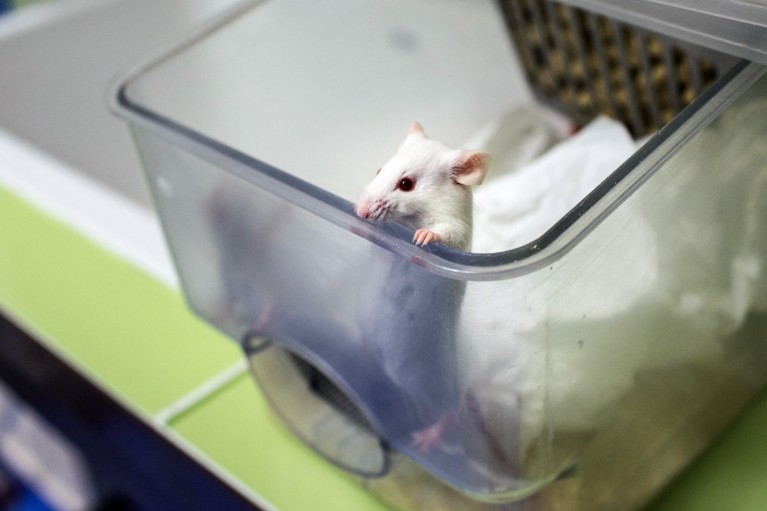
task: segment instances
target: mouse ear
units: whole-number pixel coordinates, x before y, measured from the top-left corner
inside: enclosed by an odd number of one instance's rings
[[[415,135],[417,135],[421,137],[426,138],[426,135],[422,126],[419,122],[415,121],[411,124],[411,125],[408,131],[408,136]]]
[[[453,178],[457,183],[468,186],[475,186],[481,184],[485,177],[490,163],[491,155],[487,153],[465,150],[459,150],[455,161],[452,168]]]

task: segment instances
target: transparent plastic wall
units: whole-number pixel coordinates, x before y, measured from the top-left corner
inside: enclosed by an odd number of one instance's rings
[[[504,254],[464,254],[434,247],[432,251],[414,247],[404,227],[365,223],[354,216],[351,203],[235,152],[137,121],[134,132],[187,298],[198,313],[243,345],[266,395],[291,429],[333,462],[361,475],[372,489],[404,509],[491,509],[500,502],[523,501],[503,509],[632,510],[645,502],[711,440],[765,382],[767,354],[767,144],[767,79],[756,80],[762,70],[753,65],[742,68],[663,130],[539,242]]]

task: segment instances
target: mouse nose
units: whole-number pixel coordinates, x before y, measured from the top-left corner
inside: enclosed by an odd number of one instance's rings
[[[371,214],[370,206],[370,202],[368,198],[364,195],[360,197],[360,198],[355,206],[355,212],[357,216],[364,219],[368,219]]]

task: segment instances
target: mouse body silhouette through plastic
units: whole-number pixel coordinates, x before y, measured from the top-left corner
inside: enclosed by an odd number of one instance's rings
[[[462,400],[459,394],[456,349],[457,322],[465,288],[465,282],[440,277],[406,259],[379,250],[371,289],[376,289],[369,312],[359,319],[364,339],[369,351],[412,404],[409,410],[394,411],[400,419],[412,445],[423,453],[444,445],[458,425],[458,412]],[[412,241],[421,246],[436,242],[464,251],[470,250],[472,234],[472,187],[481,183],[486,174],[490,158],[488,154],[476,151],[450,148],[427,137],[420,123],[414,122],[397,151],[379,170],[361,194],[355,208],[358,217],[373,221],[394,221],[416,230]]]

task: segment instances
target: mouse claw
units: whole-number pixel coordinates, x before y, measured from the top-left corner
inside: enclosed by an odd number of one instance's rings
[[[411,433],[412,444],[422,453],[427,453],[433,449],[444,444],[444,437],[448,428],[458,425],[459,421],[458,415],[454,410],[443,414],[435,423],[428,427]]]
[[[421,228],[416,231],[413,240],[417,246],[425,246],[431,242],[440,240],[439,236],[435,233],[426,229]]]
[[[412,441],[415,447],[422,453],[427,453],[437,446],[441,443],[444,426],[439,423],[423,430],[412,433]]]

